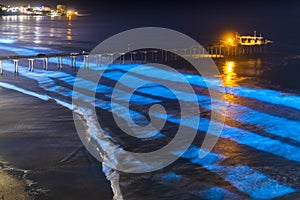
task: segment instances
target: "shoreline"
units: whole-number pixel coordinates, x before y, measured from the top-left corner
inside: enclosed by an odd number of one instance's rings
[[[65,161],[61,161],[82,144],[74,128],[72,114],[69,110],[52,101],[45,101],[11,90],[0,88],[1,99],[0,104],[0,112],[3,114],[0,121],[0,126],[3,127],[0,133],[0,155],[2,163],[8,166],[8,170],[0,169],[0,179],[12,181],[6,190],[0,191],[0,198],[24,200],[35,198],[42,199],[58,199],[58,198],[78,200],[88,196],[92,199],[98,199],[100,195],[104,199],[112,199],[112,193],[110,185],[102,171],[102,164],[95,160],[83,147],[74,155]],[[4,198],[8,195],[24,195],[24,197],[16,198],[8,196],[12,198]]]

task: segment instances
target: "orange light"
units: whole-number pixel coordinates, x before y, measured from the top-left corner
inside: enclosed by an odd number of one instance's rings
[[[229,74],[233,72],[234,62],[233,61],[229,61],[228,63],[227,61],[226,68],[227,73],[229,73]]]
[[[236,78],[235,67],[235,62],[233,61],[227,61],[223,67],[223,82],[225,86],[235,86],[236,82],[235,83]]]
[[[223,43],[225,45],[235,46],[236,45],[236,41],[235,34],[231,32],[226,32],[228,33],[224,33],[221,38],[221,43]]]

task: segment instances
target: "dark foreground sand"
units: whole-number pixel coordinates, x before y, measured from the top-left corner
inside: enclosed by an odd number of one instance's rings
[[[109,183],[105,178],[102,172],[101,164],[92,157],[89,154],[84,148],[80,148],[81,142],[76,132],[74,125],[71,111],[58,105],[54,102],[47,102],[13,91],[0,88],[0,150],[0,164],[5,170],[0,171],[0,199],[16,200],[29,199],[70,199],[74,200],[79,199],[112,199],[112,194]],[[72,156],[68,156],[74,151],[77,152]]]

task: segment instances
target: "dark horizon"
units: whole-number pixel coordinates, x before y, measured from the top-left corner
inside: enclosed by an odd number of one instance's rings
[[[176,14],[172,11],[182,11],[185,13],[189,10],[194,12],[198,11],[218,11],[227,10],[229,14],[237,9],[244,10],[251,10],[255,14],[257,10],[264,9],[267,11],[275,7],[279,7],[283,9],[298,6],[300,7],[300,3],[296,0],[271,2],[269,1],[262,1],[254,0],[250,3],[230,0],[231,1],[204,1],[206,2],[190,0],[182,2],[178,1],[164,1],[162,2],[157,0],[147,1],[140,1],[134,0],[130,1],[112,0],[114,1],[107,0],[99,2],[99,1],[66,0],[46,0],[42,1],[38,0],[19,0],[15,1],[7,0],[2,0],[0,4],[11,5],[25,5],[29,4],[33,6],[38,6],[45,5],[53,7],[58,4],[62,4],[67,5],[68,8],[72,9],[76,9],[83,12],[88,12],[95,13],[100,12],[109,13],[111,12],[115,14],[119,13],[134,12],[144,11],[149,14],[149,11],[153,11],[157,14]]]
[[[114,0],[112,1],[106,0],[99,2],[94,1],[70,0],[47,0],[43,1],[33,0],[22,0],[13,1],[5,0],[0,2],[4,4],[13,2],[12,5],[18,4],[45,5],[54,6],[59,3],[67,5],[68,9],[73,9],[82,14],[91,14],[88,20],[99,21],[99,26],[109,24],[112,28],[106,31],[111,34],[133,28],[149,26],[170,28],[184,33],[192,37],[201,42],[213,42],[208,39],[213,38],[213,41],[217,40],[223,32],[239,32],[242,34],[252,34],[254,30],[268,38],[275,41],[280,44],[295,45],[300,46],[298,38],[300,34],[300,23],[298,19],[300,18],[300,2],[294,0],[286,2],[281,1],[275,2],[253,0],[250,4],[246,2],[226,1],[209,1],[203,2],[190,0],[181,2],[175,1],[174,2],[168,1],[159,2],[158,0],[146,1],[126,1]],[[82,32],[95,31],[96,27],[91,27],[86,30],[82,30]],[[199,39],[199,35],[208,35],[202,40]],[[288,40],[285,35],[289,35]]]

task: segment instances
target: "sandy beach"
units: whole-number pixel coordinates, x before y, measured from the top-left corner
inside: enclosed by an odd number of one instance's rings
[[[23,183],[15,178],[7,174],[5,171],[1,170],[0,171],[0,196],[1,200],[9,200],[13,199],[18,200],[28,200],[30,199],[29,195],[25,192],[25,187]]]

